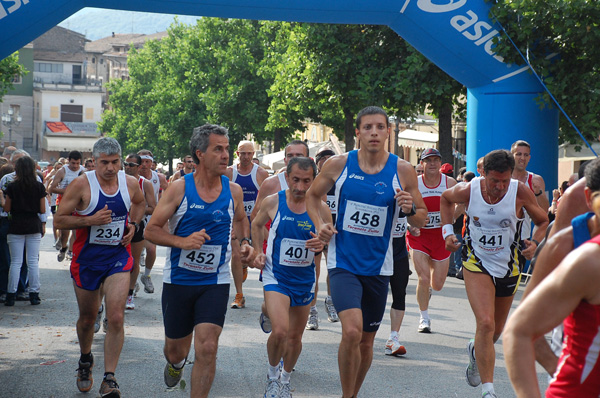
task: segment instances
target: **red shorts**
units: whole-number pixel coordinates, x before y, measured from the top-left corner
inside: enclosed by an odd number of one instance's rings
[[[421,252],[429,256],[433,261],[444,261],[450,257],[451,253],[445,249],[445,241],[443,238],[441,228],[435,228],[433,229],[420,229],[420,236],[416,237],[407,232],[407,245],[413,250]]]

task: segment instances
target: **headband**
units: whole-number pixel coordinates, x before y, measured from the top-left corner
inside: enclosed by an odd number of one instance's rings
[[[149,155],[139,155],[141,159],[145,159],[152,160],[153,162],[153,157]]]

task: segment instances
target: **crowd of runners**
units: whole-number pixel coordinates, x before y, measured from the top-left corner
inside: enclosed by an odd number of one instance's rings
[[[104,329],[104,371],[99,391],[101,397],[121,397],[116,371],[124,340],[124,312],[136,309],[135,298],[142,286],[146,295],[155,291],[152,273],[158,245],[168,248],[162,278],[161,300],[164,329],[164,382],[169,388],[178,385],[191,355],[191,397],[208,397],[215,376],[218,347],[227,309],[242,309],[247,305],[242,285],[248,276],[248,267],[259,269],[264,292],[258,327],[268,334],[265,398],[292,397],[291,374],[302,351],[303,332],[320,328],[317,301],[319,277],[326,281],[327,291],[321,294],[328,322],[341,322],[338,364],[342,397],[358,397],[376,351],[391,356],[407,355],[399,333],[405,313],[411,258],[417,275],[416,300],[420,314],[418,333],[430,334],[435,328],[435,293],[442,290],[448,276],[461,277],[477,324],[466,344],[465,379],[483,398],[497,398],[494,388],[495,344],[503,333],[509,375],[518,397],[540,397],[535,368],[536,359],[552,377],[547,397],[600,396],[598,327],[600,316],[599,272],[594,262],[600,242],[595,236],[600,232],[600,162],[595,160],[550,203],[543,178],[527,170],[532,148],[526,141],[516,141],[510,150],[494,150],[479,160],[476,174],[462,170],[455,174],[435,147],[422,151],[417,168],[387,151],[386,142],[391,132],[386,113],[379,107],[366,107],[355,117],[358,149],[337,156],[331,148],[322,148],[312,160],[306,142],[293,140],[285,148],[285,167],[271,175],[256,163],[254,142],[241,140],[236,151],[238,162],[230,167],[230,142],[226,128],[208,124],[193,129],[189,151],[170,178],[159,172],[150,149],[124,155],[118,142],[105,136],[96,142],[89,160],[76,150],[27,180],[29,154],[18,149],[6,154],[16,171],[0,179],[2,262],[0,280],[3,304],[11,307],[18,300],[29,300],[34,306],[43,303],[36,257],[47,219],[53,217],[54,242],[59,263],[68,260],[79,314],[76,327],[80,353],[76,385],[80,392],[90,391],[94,383],[93,335]],[[509,320],[508,314],[524,270],[535,269],[521,305]],[[376,334],[386,314],[389,288],[393,298],[389,312],[391,331],[384,347],[374,347]],[[10,219],[27,220],[28,230],[10,223]],[[327,275],[319,275],[322,258],[327,264]],[[544,336],[554,328],[550,346]],[[230,286],[233,282],[234,299],[230,302]],[[548,213],[555,219],[549,228]]]

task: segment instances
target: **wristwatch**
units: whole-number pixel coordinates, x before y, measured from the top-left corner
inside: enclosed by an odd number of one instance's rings
[[[240,240],[240,245],[241,247],[244,241],[248,242],[249,245],[252,246],[252,242],[250,238],[245,237]]]
[[[139,229],[140,225],[137,223],[133,221],[129,221],[128,224],[130,224],[134,226],[136,233]]]

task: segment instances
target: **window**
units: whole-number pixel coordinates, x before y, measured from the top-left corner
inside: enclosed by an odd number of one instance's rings
[[[38,62],[34,64],[34,72],[55,73],[63,73],[63,64],[58,64],[46,63]]]
[[[13,75],[12,84],[22,84],[22,76],[18,74]]]
[[[93,56],[91,62],[92,60],[92,64],[96,63],[96,58],[94,57]]]
[[[65,122],[83,122],[83,105],[72,105],[62,104],[60,111],[60,121]]]
[[[102,64],[104,63],[104,59],[102,58],[100,58],[99,63]]]

